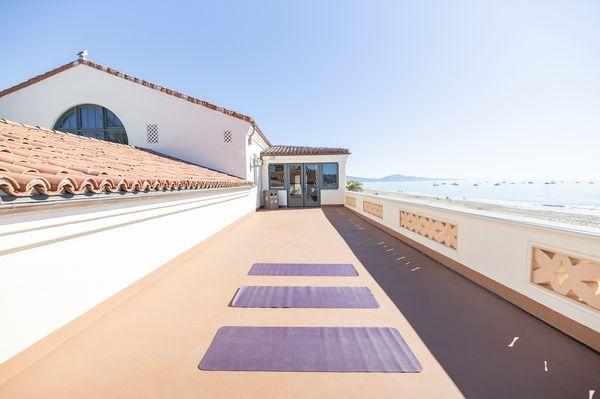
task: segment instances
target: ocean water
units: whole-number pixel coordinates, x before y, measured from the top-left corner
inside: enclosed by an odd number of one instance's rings
[[[570,181],[555,181],[553,185],[543,181],[519,181],[470,180],[438,180],[434,181],[382,182],[363,182],[363,189],[422,194],[440,197],[448,197],[452,199],[460,199],[521,205],[531,205],[552,208],[567,208],[575,210],[585,210],[600,211],[600,180]]]

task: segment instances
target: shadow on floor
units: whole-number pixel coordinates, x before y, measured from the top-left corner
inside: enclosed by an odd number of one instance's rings
[[[578,342],[404,243],[364,221],[344,207],[322,208],[325,215],[365,267],[403,314],[464,395],[468,398],[577,398],[588,399],[590,389],[600,399],[600,354]],[[508,345],[516,336],[520,337],[511,349]]]

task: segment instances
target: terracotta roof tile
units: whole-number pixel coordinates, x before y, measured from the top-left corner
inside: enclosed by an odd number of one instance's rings
[[[50,77],[79,65],[84,65],[107,73],[164,93],[181,99],[193,103],[247,122],[252,125],[267,144],[270,145],[269,140],[251,117],[232,110],[217,106],[211,103],[193,97],[138,78],[99,64],[87,59],[80,59],[66,64],[14,86],[0,91],[0,97],[4,96],[36,83]]]
[[[263,151],[261,155],[276,156],[308,155],[327,155],[346,154],[350,154],[350,151],[348,149],[340,148],[318,147],[298,146],[291,146],[275,145],[277,146],[272,146]]]
[[[126,145],[82,137],[67,133],[17,123],[0,119],[0,190],[11,196],[30,196],[34,190],[44,195],[76,194],[110,192],[121,192],[222,188],[245,186],[252,185],[248,181],[146,150]]]

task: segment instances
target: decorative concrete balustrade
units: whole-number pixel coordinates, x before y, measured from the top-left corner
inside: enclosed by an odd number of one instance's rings
[[[355,208],[356,208],[356,197],[346,196],[346,204]]]
[[[442,207],[399,197],[392,193],[380,192],[376,195],[366,192],[347,192],[345,206],[379,227],[452,269],[570,335],[592,347],[600,349],[600,286],[600,230],[586,227],[561,225],[541,220],[526,219],[516,216],[460,208],[455,206]]]
[[[383,219],[383,205],[372,202],[367,201],[363,201],[363,211],[374,216],[378,218]]]
[[[406,211],[400,211],[400,226],[438,243],[442,244],[453,249],[457,249],[458,239],[458,227],[453,224],[410,212]]]
[[[552,250],[544,249],[534,246],[532,252],[531,265],[532,269],[531,276],[531,282],[551,291],[592,307],[600,310],[600,263],[596,263],[578,256],[568,254]]]

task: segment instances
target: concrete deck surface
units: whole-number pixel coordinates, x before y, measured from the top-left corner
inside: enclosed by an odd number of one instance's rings
[[[192,249],[143,281],[89,312],[86,323],[76,321],[59,330],[60,340],[50,336],[35,345],[37,351],[45,350],[43,357],[22,356],[9,367],[0,368],[0,398],[320,398],[455,398],[462,394],[398,308],[369,274],[321,209],[302,209],[254,213],[236,223],[221,234]],[[197,367],[218,328],[225,325],[270,326],[384,326],[398,329],[423,367],[422,373],[285,373],[263,372],[205,372]],[[271,285],[368,286],[381,306],[377,309],[252,309],[227,307],[240,285]],[[247,276],[253,262],[353,263],[360,275],[356,277],[280,277]],[[344,209],[336,208],[325,212],[340,212],[338,216],[348,219]],[[438,313],[431,314],[431,325],[435,327]]]

